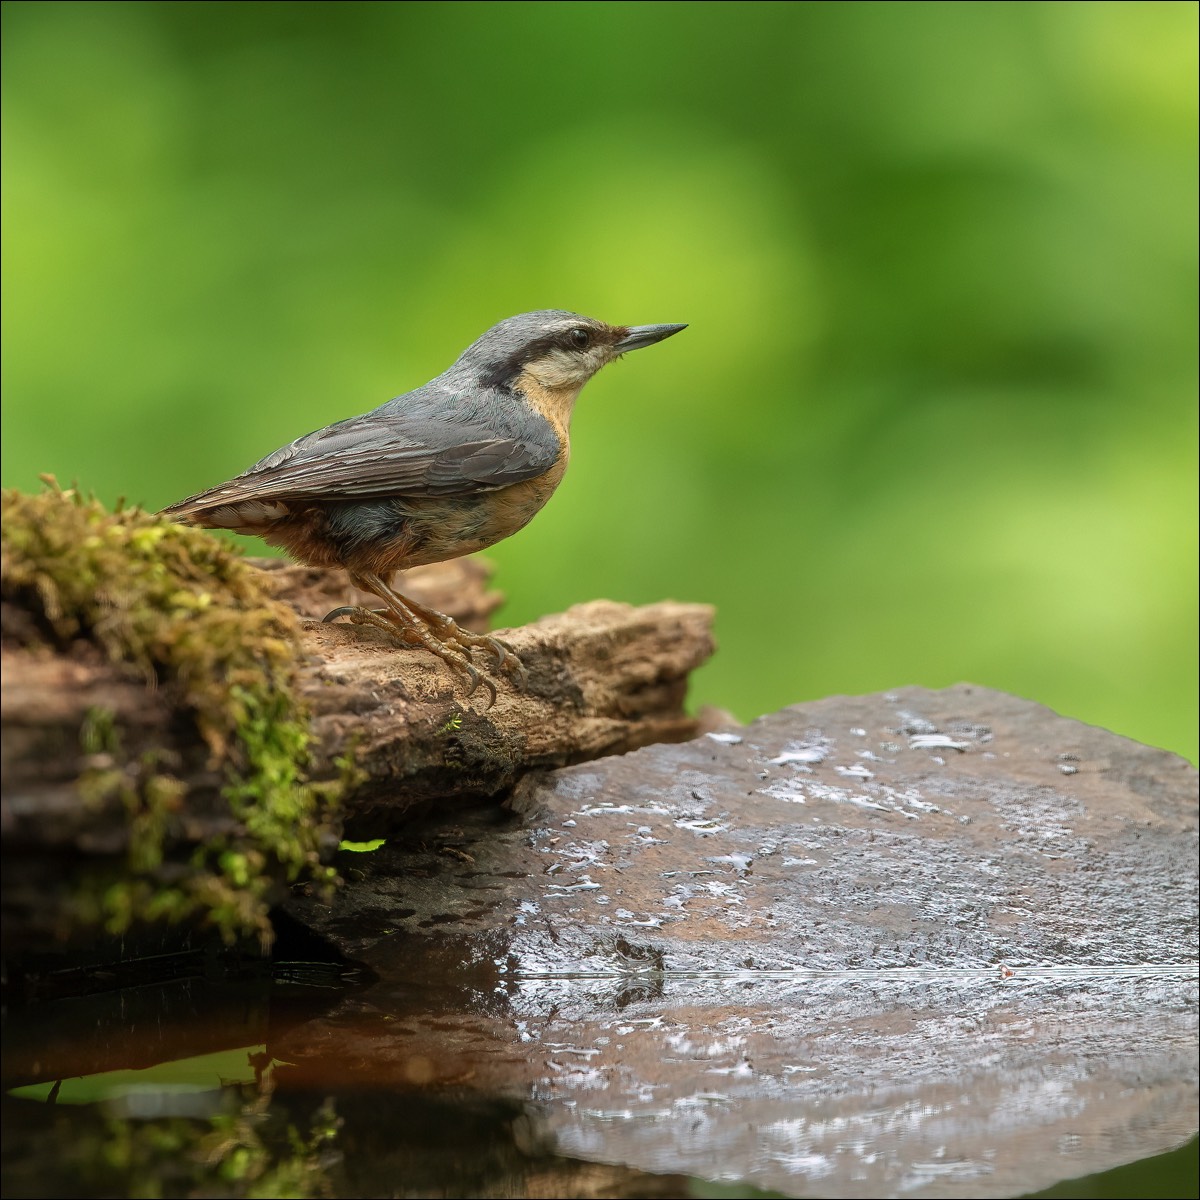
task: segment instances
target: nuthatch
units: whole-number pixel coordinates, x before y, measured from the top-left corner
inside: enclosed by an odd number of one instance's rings
[[[577,395],[594,373],[626,352],[654,344],[684,329],[682,324],[615,326],[565,311],[546,310],[509,317],[481,335],[441,376],[362,415],[340,421],[280,448],[231,481],[170,506],[163,513],[181,522],[257,535],[309,566],[345,568],[353,585],[380,598],[386,607],[379,612],[354,607],[335,609],[325,620],[346,614],[357,623],[378,624],[408,644],[423,647],[467,677],[472,691],[481,680],[469,657],[472,647],[491,653],[497,665],[520,677],[524,672],[516,655],[499,640],[465,631],[450,618],[400,595],[388,585],[394,571],[450,559],[486,548],[522,529],[543,506],[562,479],[569,460],[569,425]]]

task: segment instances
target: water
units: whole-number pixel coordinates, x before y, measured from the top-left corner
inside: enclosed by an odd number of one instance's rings
[[[1040,1178],[1068,1179],[1115,1150],[1127,1161],[1186,1142],[1140,1171],[1136,1195],[1195,1193],[1194,1107],[1172,1073],[1182,1042],[1163,1024],[1128,1022],[1126,1044],[1091,1053],[1089,1014],[1110,1010],[1116,994],[1160,1014],[1173,1007],[1185,1028],[1197,977],[1196,965],[860,970],[671,970],[636,958],[618,971],[556,972],[472,957],[450,939],[437,950],[399,940],[371,972],[293,962],[255,971],[241,958],[231,979],[206,960],[203,972],[153,970],[155,982],[17,1003],[5,1017],[5,1196],[136,1195],[512,1196],[1019,1195]],[[1053,1195],[1112,1195],[1103,1179]],[[1058,1050],[1047,1057],[1044,1036],[1052,1028]]]

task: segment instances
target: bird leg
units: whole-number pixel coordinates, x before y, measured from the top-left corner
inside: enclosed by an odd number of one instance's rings
[[[399,595],[374,572],[354,572],[349,576],[356,587],[379,596],[386,606],[381,612],[355,606],[345,606],[334,610],[325,617],[326,622],[345,615],[357,624],[371,624],[401,637],[406,643],[426,649],[468,680],[468,695],[482,682],[491,694],[493,704],[496,698],[495,686],[477,670],[470,660],[469,652],[472,646],[487,649],[496,659],[496,667],[502,667],[518,678],[524,673],[516,654],[497,640],[465,631],[449,617]]]

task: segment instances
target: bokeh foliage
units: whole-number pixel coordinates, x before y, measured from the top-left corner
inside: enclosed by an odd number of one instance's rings
[[[35,488],[39,471],[156,507],[228,477],[283,442],[425,381],[495,319],[530,308],[565,307],[620,322],[690,321],[690,330],[603,373],[584,393],[575,422],[573,467],[554,502],[525,532],[495,550],[513,624],[598,595],[639,602],[671,596],[716,603],[721,653],[697,678],[695,696],[746,717],[819,695],[969,680],[1033,697],[1067,713],[1196,757],[1195,4],[1189,3],[9,3],[4,7],[5,327],[4,484]]]

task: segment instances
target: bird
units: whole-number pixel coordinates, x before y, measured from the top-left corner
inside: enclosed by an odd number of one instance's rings
[[[404,644],[429,651],[466,679],[468,696],[483,680],[495,702],[495,686],[472,662],[472,651],[484,653],[519,686],[526,672],[512,648],[498,639],[464,630],[450,617],[400,594],[389,583],[395,571],[447,560],[482,550],[519,531],[540,511],[563,478],[570,456],[570,423],[579,391],[598,371],[627,352],[656,344],[686,328],[686,324],[614,325],[564,310],[539,310],[503,319],[470,344],[450,367],[429,382],[366,413],[342,420],[290,442],[231,480],[166,507],[161,514],[179,523],[258,536],[310,567],[345,569],[353,586],[382,600],[382,610],[343,605],[323,618],[381,627]]]

